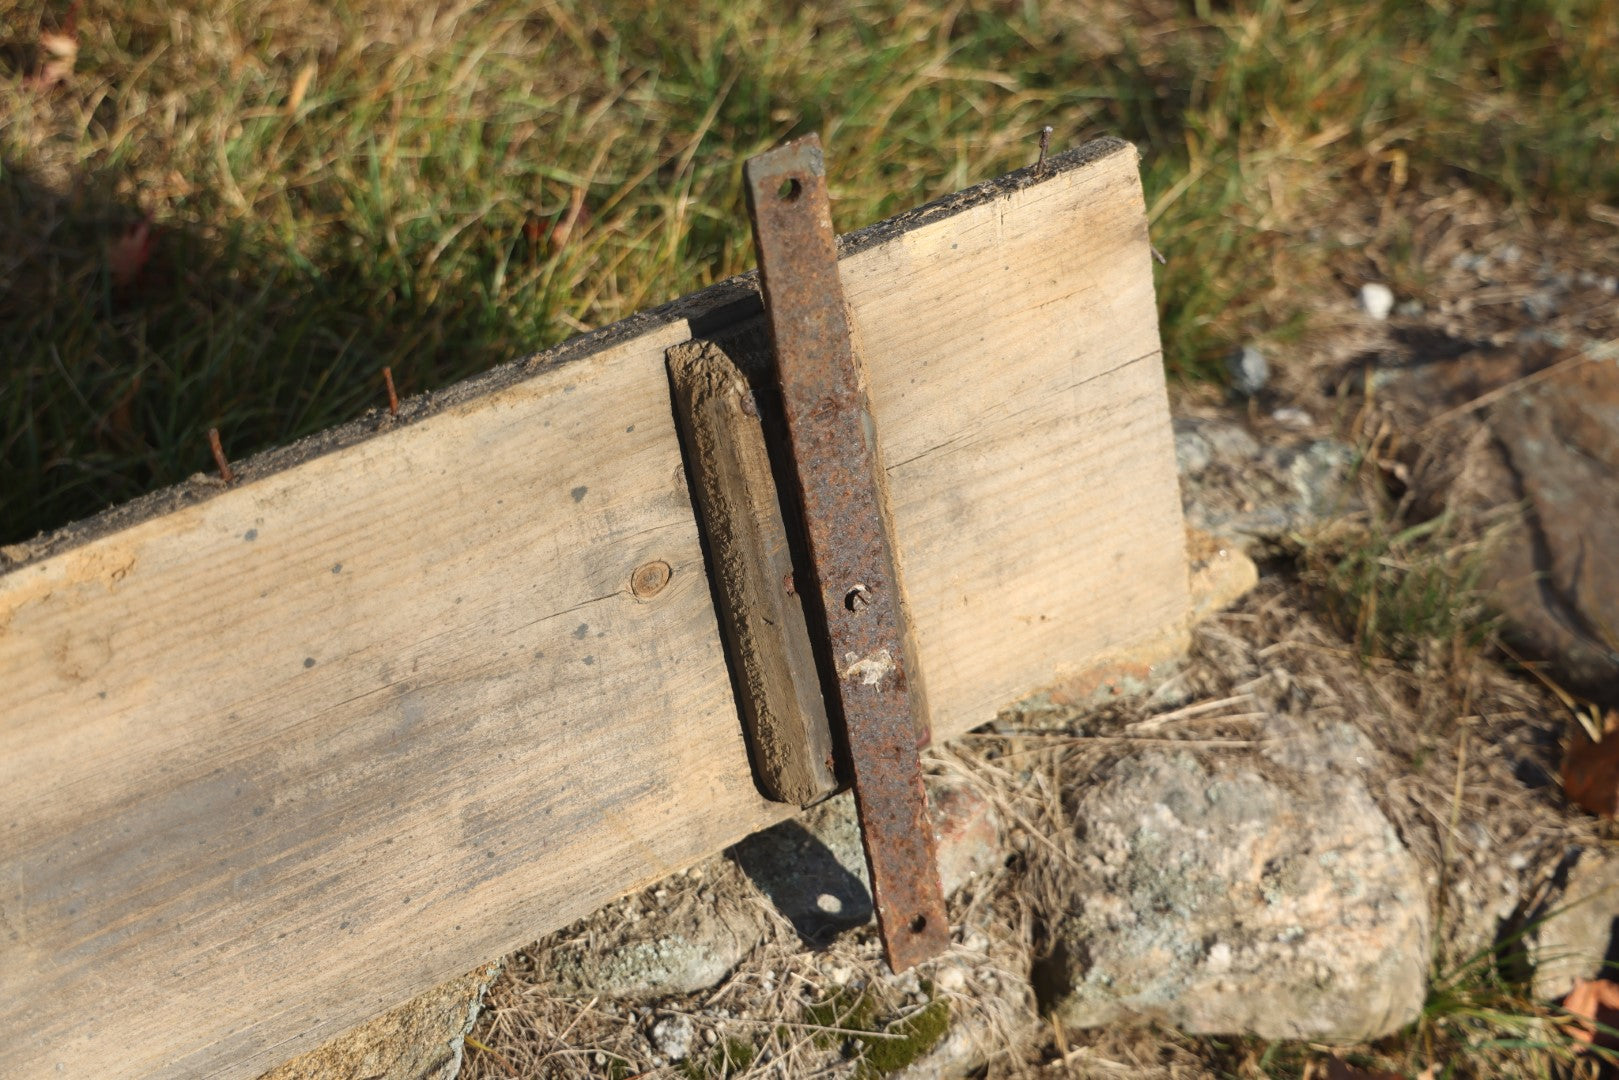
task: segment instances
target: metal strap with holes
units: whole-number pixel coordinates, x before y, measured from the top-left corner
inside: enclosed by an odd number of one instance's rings
[[[898,972],[945,949],[949,936],[917,746],[917,727],[926,725],[906,672],[905,628],[891,543],[887,534],[875,438],[841,290],[821,146],[813,134],[748,160],[745,168],[748,200],[813,577],[813,590],[803,590],[825,627],[830,713],[842,719],[875,906],[889,965]]]

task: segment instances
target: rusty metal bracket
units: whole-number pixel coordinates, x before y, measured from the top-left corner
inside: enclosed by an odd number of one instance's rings
[[[877,916],[889,964],[897,973],[947,947],[949,933],[917,747],[917,731],[927,727],[920,693],[907,673],[907,628],[887,520],[876,440],[843,296],[819,139],[812,134],[751,159],[745,165],[746,190],[813,580],[800,586],[824,620],[828,712],[842,722]]]

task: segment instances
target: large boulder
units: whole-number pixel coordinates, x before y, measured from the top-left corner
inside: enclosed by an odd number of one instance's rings
[[[1185,750],[1150,746],[1119,760],[1088,785],[1075,811],[1083,849],[1071,907],[1055,920],[1053,953],[1036,968],[1036,984],[1048,1008],[1066,1025],[1085,1029],[1130,1019],[1159,1021],[1187,1032],[1353,1042],[1385,1035],[1416,1019],[1424,1001],[1429,947],[1428,899],[1420,865],[1406,849],[1358,776],[1340,772],[1313,774],[1257,757],[1204,760]]]
[[[1451,511],[1459,528],[1486,537],[1482,583],[1521,649],[1551,664],[1552,676],[1569,690],[1619,704],[1619,356],[1601,346],[1557,347],[1533,340],[1513,347],[1466,352],[1386,373],[1382,390],[1400,427],[1418,451],[1412,481],[1413,491],[1432,512]]]

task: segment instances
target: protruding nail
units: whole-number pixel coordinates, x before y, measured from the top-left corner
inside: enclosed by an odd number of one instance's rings
[[[222,479],[227,484],[233,483],[235,477],[223,450],[219,430],[215,428],[210,428],[208,434],[211,451]]]
[[[389,412],[391,416],[398,416],[398,398],[395,385],[390,366],[384,366],[382,371],[389,402]]]

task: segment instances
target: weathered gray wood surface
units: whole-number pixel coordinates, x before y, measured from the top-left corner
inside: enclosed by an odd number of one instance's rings
[[[720,644],[672,416],[665,350],[757,314],[750,288],[734,282],[405,409],[408,422],[373,433],[358,427],[243,466],[237,487],[174,493],[82,528],[0,580],[0,1076],[250,1076],[399,1001],[710,853],[783,816],[755,790]],[[1018,173],[857,234],[843,244],[842,281],[862,343],[889,476],[895,532],[939,739],[978,725],[1013,698],[1174,634],[1187,606],[1183,542],[1135,151],[1112,140],[1057,158],[1042,179]]]
[[[837,789],[834,752],[802,599],[795,585],[795,569],[786,520],[752,386],[730,355],[717,342],[704,340],[677,345],[667,354],[677,417],[685,446],[689,480],[701,513],[717,607],[731,661],[739,708],[750,735],[755,773],[768,796],[805,807]]]

